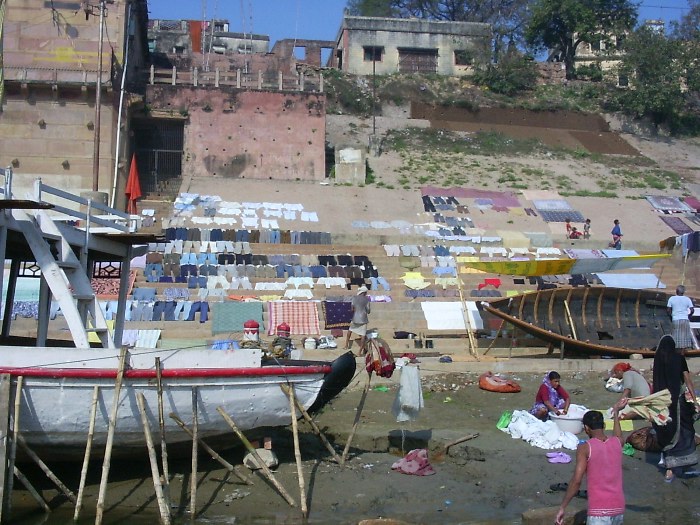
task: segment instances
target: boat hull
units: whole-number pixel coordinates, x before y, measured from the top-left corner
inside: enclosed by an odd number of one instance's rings
[[[667,314],[666,307],[669,295],[658,291],[634,290],[604,287],[587,287],[583,288],[559,288],[528,293],[515,297],[482,304],[483,311],[554,347],[585,354],[606,355],[624,358],[634,354],[640,354],[645,357],[653,357],[656,345],[661,337],[672,332],[672,323]],[[700,350],[689,350],[687,356],[700,356]]]
[[[175,448],[181,443],[191,442],[191,438],[169,414],[173,414],[192,428],[195,401],[199,438],[232,445],[237,443],[232,430],[217,409],[223,409],[243,432],[258,428],[290,425],[291,416],[288,398],[281,389],[281,385],[294,386],[296,397],[306,409],[318,409],[347,385],[355,370],[355,361],[352,355],[343,355],[333,363],[296,361],[249,367],[211,368],[163,367],[162,372],[162,394],[166,443]],[[83,456],[86,446],[93,396],[97,388],[96,416],[94,423],[93,454],[97,457],[104,452],[111,413],[113,409],[117,371],[113,368],[76,368],[26,367],[0,367],[0,371],[12,375],[11,400],[15,399],[18,377],[22,377],[18,418],[21,435],[29,446],[38,453],[50,450],[53,460],[65,460]],[[159,435],[158,388],[155,368],[131,368],[125,372],[119,395],[113,450],[114,456],[133,456],[146,454],[146,442],[137,396],[143,394],[149,426],[155,437]]]

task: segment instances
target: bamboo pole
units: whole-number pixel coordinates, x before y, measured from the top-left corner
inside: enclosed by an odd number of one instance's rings
[[[482,355],[484,355],[488,354],[488,353],[492,348],[495,345],[496,341],[500,334],[503,328],[505,323],[505,319],[501,319],[501,322],[492,342],[489,345]]]
[[[332,456],[335,461],[340,465],[342,461],[341,458],[338,454],[325,435],[301,404],[296,396],[294,398],[297,409],[299,410],[304,418],[310,425],[315,434],[316,434]],[[290,388],[287,385],[281,384],[280,387],[288,396]]]
[[[39,504],[46,513],[52,512],[49,506],[39,493],[33,486],[20,470],[15,466],[14,466],[13,470],[15,475],[21,483],[25,486],[32,496]]]
[[[262,471],[267,478],[280,493],[290,506],[295,507],[296,505],[295,501],[278,481],[269,469],[250,442],[240,430],[230,416],[224,411],[223,407],[219,406],[217,410],[239,438],[247,450],[251,453],[258,463]]]
[[[91,408],[88,433],[85,453],[81,470],[81,474],[76,505],[75,504],[74,521],[78,521],[80,512],[82,507],[82,502],[87,475],[89,462],[94,435],[97,405],[99,393],[99,386],[94,386]]]
[[[306,493],[305,480],[303,471],[298,432],[298,426],[295,402],[296,398],[294,388],[292,385],[289,389],[289,399],[293,437],[295,457],[297,470],[300,496],[301,511],[304,519],[308,518],[308,511]]]
[[[12,439],[10,445],[10,450],[8,466],[8,472],[15,472],[15,466],[17,446],[17,437],[19,434],[20,412],[21,400],[21,393],[23,386],[23,376],[18,376],[16,382],[16,389],[14,403],[14,412],[12,434]],[[6,517],[10,517],[11,507],[11,501],[14,479],[12,475],[8,476],[6,492],[7,492],[7,508],[5,509]]]
[[[15,437],[25,453],[26,453],[28,457],[34,461],[46,475],[69,500],[73,503],[77,503],[76,497],[71,490],[67,488],[63,482],[54,474],[35,452],[32,451],[29,447],[21,434],[17,434]]]
[[[189,513],[191,518],[194,518],[196,514],[196,501],[197,483],[198,461],[198,417],[197,394],[197,387],[192,387],[192,413],[193,427],[192,450],[191,472],[190,487],[190,506]]]
[[[253,481],[248,477],[240,473],[235,469],[237,468],[224,459],[205,442],[200,438],[198,438],[199,443],[208,454],[230,472],[237,476],[242,481],[249,485],[254,485]],[[184,431],[193,439],[193,433],[175,413],[172,413],[168,416],[173,419],[181,428]]]
[[[163,494],[163,489],[160,480],[160,475],[157,456],[154,445],[146,412],[144,395],[141,391],[137,395],[137,402],[141,418],[148,451],[153,482],[160,513],[161,521],[163,525],[170,525],[170,513],[168,505]]]
[[[114,437],[119,406],[119,398],[123,380],[127,356],[127,349],[122,349],[120,356],[119,365],[115,382],[114,396],[108,425],[108,429],[106,445],[98,496],[95,525],[101,525],[104,514],[104,508],[107,485],[111,461],[111,456]]]
[[[162,377],[162,369],[160,357],[156,357],[155,362],[157,385],[158,411],[159,424],[161,444],[162,478],[163,493],[169,508],[170,506],[169,475],[167,448],[165,429]]]
[[[351,444],[353,438],[355,434],[359,424],[363,409],[370,386],[371,380],[371,372],[368,376],[360,401],[357,408],[354,423],[341,457],[341,466],[343,466],[347,458]]]
[[[571,332],[572,338],[576,341],[578,338],[576,331],[575,326],[570,310],[569,305],[566,299],[563,304],[564,304],[566,320],[569,325]]]

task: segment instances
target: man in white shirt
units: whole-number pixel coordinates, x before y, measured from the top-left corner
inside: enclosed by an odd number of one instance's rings
[[[667,309],[672,318],[673,328],[672,336],[675,342],[677,351],[692,348],[693,344],[689,321],[689,315],[694,306],[691,300],[684,295],[685,289],[684,285],[679,285],[676,289],[676,295],[669,298],[667,305]]]

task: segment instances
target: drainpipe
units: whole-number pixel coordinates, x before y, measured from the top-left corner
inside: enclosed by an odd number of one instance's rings
[[[123,105],[125,89],[125,80],[127,75],[127,71],[129,52],[129,45],[131,33],[131,12],[132,4],[130,3],[128,7],[127,17],[127,21],[124,65],[122,75],[120,90],[120,95],[117,126],[115,159],[114,168],[113,182],[110,205],[113,209],[115,206],[116,197],[120,152],[121,129]]]

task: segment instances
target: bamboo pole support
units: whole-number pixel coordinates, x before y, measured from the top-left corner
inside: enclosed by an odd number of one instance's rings
[[[294,398],[296,407],[301,413],[303,417],[312,428],[314,432],[319,438],[337,463],[341,465],[341,458],[338,454],[325,435],[301,404],[296,396]],[[289,395],[290,388],[286,384],[281,384],[280,387],[286,395]]]
[[[289,399],[293,436],[294,448],[300,495],[300,503],[302,515],[305,520],[308,516],[308,511],[305,481],[303,470],[298,433],[298,424],[295,403],[296,396],[295,395],[294,387],[292,385],[289,389]]]
[[[353,426],[342,454],[340,466],[343,466],[347,458],[351,444],[359,424],[364,406],[370,386],[372,374],[369,374],[359,403],[357,408]]]
[[[19,431],[20,415],[21,397],[21,393],[23,386],[23,376],[18,376],[16,382],[16,387],[14,403],[14,412],[12,434],[12,439],[10,443],[10,451],[8,465],[8,472],[14,472],[16,468],[15,466],[17,446]],[[9,517],[11,510],[11,501],[14,479],[12,475],[8,476],[6,491],[7,493],[7,505],[5,517]],[[45,503],[42,497],[41,501]]]
[[[169,508],[170,506],[169,473],[165,427],[162,376],[162,369],[160,357],[156,357],[155,362],[157,385],[158,412],[161,446],[162,476],[162,483],[164,496]]]
[[[158,460],[154,445],[146,412],[144,395],[141,391],[137,395],[137,402],[141,418],[148,451],[153,483],[161,518],[160,520],[163,525],[170,525],[170,513],[168,505],[163,494],[163,489],[160,480],[160,474],[158,464]]]
[[[67,488],[63,482],[54,474],[35,452],[31,450],[21,434],[17,434],[15,437],[19,444],[30,459],[34,461],[46,475],[67,498],[73,503],[77,503],[76,497],[71,490]]]
[[[88,433],[85,453],[81,470],[81,474],[76,505],[75,504],[74,521],[78,521],[80,512],[82,507],[82,503],[86,481],[91,450],[94,437],[94,432],[96,416],[96,412],[99,393],[99,386],[94,386],[91,408]]]
[[[487,349],[483,352],[483,355],[486,355],[493,347],[503,328],[505,323],[505,319],[502,319],[498,329],[495,335],[493,340],[489,345]]]
[[[240,430],[230,416],[224,411],[223,407],[219,406],[217,410],[239,438],[247,450],[251,453],[258,463],[262,471],[267,478],[280,493],[290,506],[295,507],[296,505],[295,501],[278,481],[269,469],[250,442]]]
[[[119,406],[119,398],[125,370],[127,355],[127,349],[122,349],[119,362],[115,385],[113,401],[108,425],[108,429],[105,452],[103,463],[96,510],[96,516],[95,525],[101,525],[104,514],[104,508],[107,485],[111,461],[111,456],[114,437]]]
[[[249,485],[254,485],[253,481],[248,477],[238,472],[235,467],[224,459],[200,438],[199,439],[199,443],[208,454],[230,472],[237,476],[242,481]],[[181,428],[184,431],[193,439],[193,433],[175,413],[172,413],[168,416],[173,419]]]
[[[37,501],[44,511],[46,513],[50,513],[51,511],[50,507],[39,493],[33,486],[20,470],[14,465],[14,474],[18,479],[27,489],[35,500]]]
[[[197,387],[192,387],[192,416],[193,426],[192,449],[191,475],[190,484],[190,506],[189,513],[191,518],[194,518],[196,514],[196,501],[197,483],[198,461],[198,422]]]

